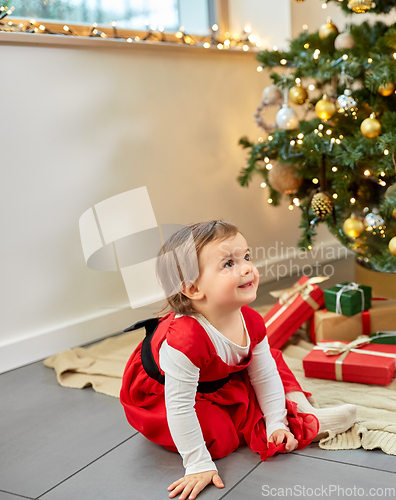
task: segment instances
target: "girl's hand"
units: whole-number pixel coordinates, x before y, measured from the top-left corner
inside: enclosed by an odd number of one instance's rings
[[[216,470],[211,470],[200,473],[187,475],[171,484],[168,488],[168,490],[174,490],[169,493],[169,497],[172,498],[181,492],[182,492],[179,498],[181,500],[185,500],[190,493],[189,500],[195,499],[199,492],[203,490],[206,486],[212,482],[217,488],[223,488],[224,485]]]
[[[286,439],[286,443],[285,448],[286,452],[290,452],[297,448],[298,444],[298,441],[297,441],[292,433],[286,430],[280,429],[277,430],[273,432],[268,440],[268,442],[273,442],[277,445],[283,443]]]

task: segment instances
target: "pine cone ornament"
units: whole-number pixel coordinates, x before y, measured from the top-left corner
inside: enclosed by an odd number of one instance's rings
[[[332,212],[333,208],[333,203],[330,197],[326,194],[322,192],[319,192],[314,195],[312,199],[311,206],[313,212],[315,216],[324,219]]]

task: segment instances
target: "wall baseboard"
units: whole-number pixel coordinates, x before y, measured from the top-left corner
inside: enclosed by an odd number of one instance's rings
[[[153,316],[153,312],[160,309],[158,304],[142,307],[138,309],[131,309],[129,305],[112,312],[91,318],[54,330],[44,332],[34,336],[17,339],[13,342],[0,346],[0,374],[8,371],[43,359],[64,350],[97,341],[121,332],[133,323]],[[304,271],[304,266],[311,266],[313,274],[305,267],[305,273],[315,275],[315,265],[325,265],[340,259],[340,251],[345,250],[343,246],[332,243],[328,245],[321,245],[316,254],[312,253],[306,258],[298,254],[278,255],[264,259],[252,259],[260,272],[260,285],[275,281],[280,281],[284,278]],[[345,253],[345,258],[351,255],[351,252]],[[290,275],[289,270],[294,271]]]
[[[17,341],[0,346],[0,374],[4,372],[44,359],[61,351],[100,340],[113,335],[120,333],[126,328],[136,322],[152,316],[153,309],[146,308],[132,309],[129,305],[124,308],[121,308],[114,312],[109,313],[77,323],[56,330],[48,331],[31,337],[15,340]]]

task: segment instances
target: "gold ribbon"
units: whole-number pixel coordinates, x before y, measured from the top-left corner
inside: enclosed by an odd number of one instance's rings
[[[312,277],[302,284],[296,283],[290,288],[269,292],[272,297],[279,298],[279,302],[282,306],[265,324],[266,327],[273,323],[278,317],[282,315],[285,310],[301,295],[304,301],[305,301],[315,310],[319,309],[320,305],[309,295],[314,289],[314,284],[323,282],[329,278],[327,277]]]
[[[396,358],[396,354],[367,350],[361,350],[359,348],[370,343],[371,339],[366,336],[360,336],[353,341],[347,344],[339,342],[323,342],[319,345],[314,346],[313,350],[322,350],[327,355],[341,355],[335,362],[335,375],[337,381],[342,381],[342,366],[343,362],[350,352],[355,352],[355,353],[385,357]]]

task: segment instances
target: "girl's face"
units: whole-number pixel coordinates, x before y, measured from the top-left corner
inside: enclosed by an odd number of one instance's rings
[[[202,250],[199,257],[200,270],[201,270],[197,283],[199,290],[205,294],[205,298],[211,305],[233,309],[239,308],[254,301],[256,297],[259,279],[259,273],[256,267],[252,263],[250,259],[250,252],[245,239],[240,233],[223,241],[213,241],[206,245]]]

